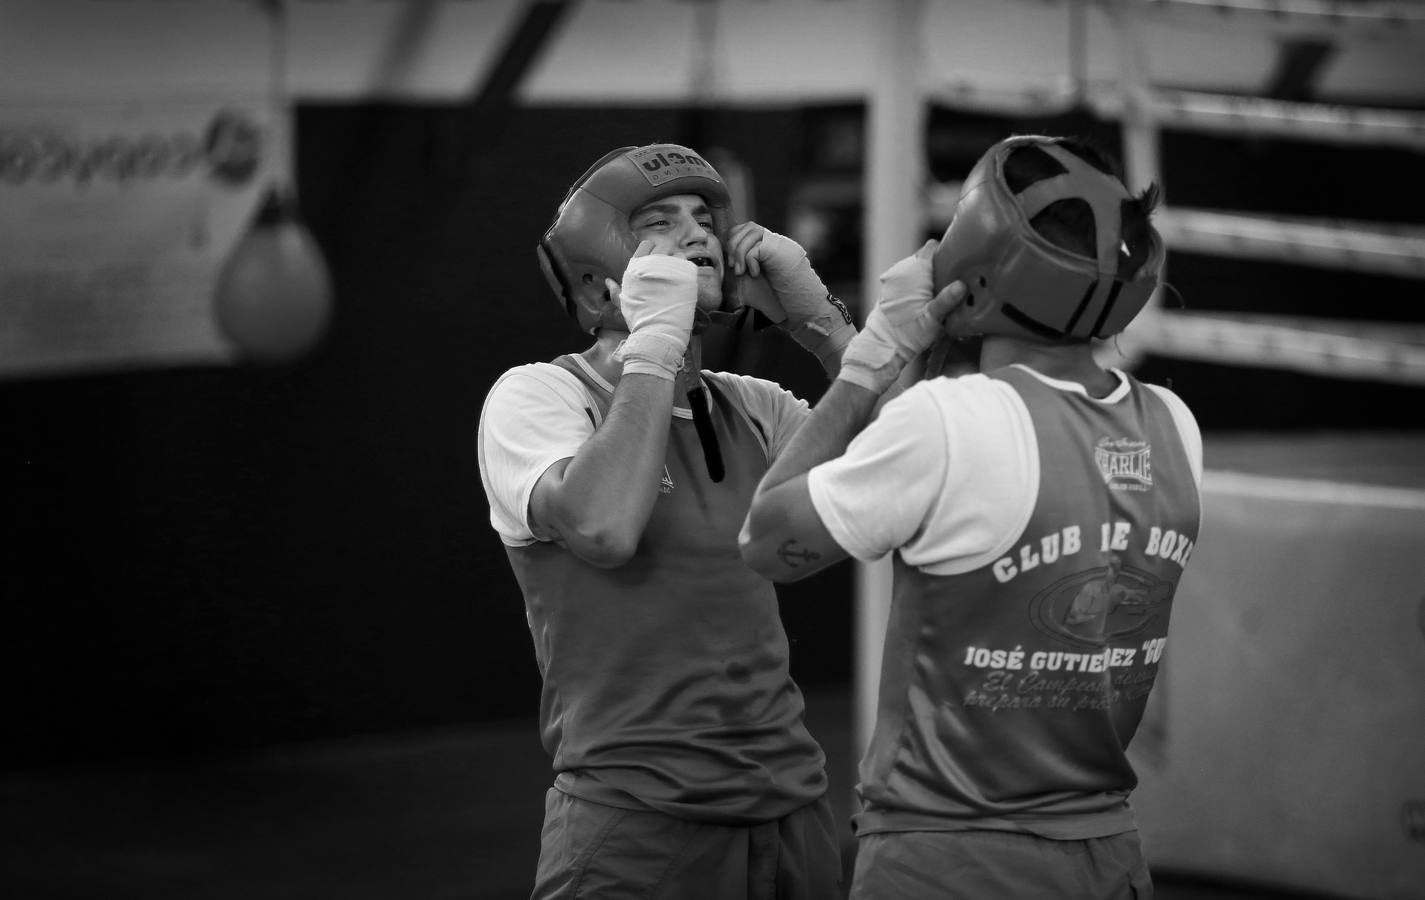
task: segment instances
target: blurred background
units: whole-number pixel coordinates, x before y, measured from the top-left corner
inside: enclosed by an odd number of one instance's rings
[[[802,242],[833,291],[864,315],[867,283],[948,223],[962,178],[987,146],[1013,133],[1083,134],[1124,161],[1130,187],[1163,186],[1168,289],[1104,357],[1181,394],[1207,438],[1206,521],[1181,593],[1163,677],[1137,744],[1139,824],[1164,897],[1425,898],[1425,177],[1425,4],[1298,0],[0,0],[0,674],[0,892],[16,898],[517,898],[529,893],[549,772],[533,720],[540,689],[519,593],[488,518],[473,442],[484,394],[504,369],[585,346],[542,279],[533,248],[570,183],[609,148],[669,140],[702,149],[734,186],[743,214]],[[838,810],[848,813],[884,589],[882,571],[843,565],[780,591],[794,669],[829,759]],[[813,402],[824,387],[817,363],[778,333],[739,320],[710,338],[708,365],[773,378]]]

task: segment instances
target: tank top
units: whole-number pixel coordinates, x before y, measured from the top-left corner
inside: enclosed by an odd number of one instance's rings
[[[1056,389],[1016,368],[987,373],[1009,384],[1026,402],[1038,448],[1040,484],[1031,517],[1008,553],[990,564],[963,574],[936,576],[894,560],[892,605],[879,688],[877,723],[862,767],[857,831],[996,829],[1027,832],[1060,839],[1102,837],[1136,828],[1127,797],[1137,781],[1126,754],[1161,664],[1176,585],[1197,538],[1201,500],[1178,429],[1162,399],[1130,377],[1130,392],[1113,404]]]
[[[704,373],[711,416],[726,471],[720,483],[711,481],[693,421],[673,417],[660,493],[633,559],[616,569],[595,568],[550,541],[505,548],[526,601],[527,616],[543,681],[540,708],[542,741],[553,760],[557,788],[584,799],[624,808],[650,808],[682,819],[727,824],[748,824],[774,820],[818,798],[826,789],[825,756],[804,725],[804,699],[789,673],[789,650],[773,585],[742,563],[736,540],[757,483],[768,467],[766,444],[735,399]],[[566,356],[553,361],[583,381],[590,401],[586,411],[597,425],[607,413],[613,396]]]

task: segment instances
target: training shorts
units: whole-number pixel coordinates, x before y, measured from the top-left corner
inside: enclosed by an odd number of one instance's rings
[[[548,794],[533,900],[572,900],[576,898],[668,898],[672,900],[840,900],[844,896],[840,846],[830,806],[825,796],[779,819],[755,825],[723,825],[687,821],[653,811],[616,808],[583,800],[551,787]]]
[[[859,837],[849,900],[1015,900],[1019,898],[1082,898],[1096,900],[1144,900],[1153,896],[1153,886],[1136,830],[1106,837],[1080,840],[1057,840],[1019,832],[982,830],[958,831],[875,832]]]

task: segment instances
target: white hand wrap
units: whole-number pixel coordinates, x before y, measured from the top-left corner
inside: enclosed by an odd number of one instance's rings
[[[680,369],[689,342],[698,291],[698,269],[691,261],[659,254],[632,258],[624,274],[619,295],[620,310],[631,333],[615,352],[615,359],[623,361],[623,374],[650,374],[672,381]]]
[[[758,257],[762,264],[762,271],[788,318],[781,325],[798,344],[814,354],[825,365],[828,360],[837,356],[856,334],[856,329],[849,311],[833,297],[811,265],[804,248],[787,236],[765,229]]]
[[[842,357],[839,378],[877,393],[884,392],[897,378],[907,362],[928,348],[942,332],[942,324],[927,308],[932,298],[932,269],[929,257],[911,256],[899,261],[881,276],[881,296],[868,317],[864,329],[851,341]]]

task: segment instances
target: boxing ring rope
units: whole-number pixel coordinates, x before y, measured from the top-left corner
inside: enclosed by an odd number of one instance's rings
[[[1141,32],[1149,21],[1233,29],[1247,27],[1297,34],[1303,29],[1333,40],[1378,40],[1385,36],[1418,42],[1425,34],[1425,9],[1399,4],[1348,4],[1309,0],[1144,0],[1102,0],[1116,27],[1122,84],[1117,96],[1098,91],[1090,104],[1110,116],[1115,101],[1121,110],[1127,171],[1134,186],[1164,181],[1159,170],[1158,133],[1162,127],[1268,136],[1321,142],[1395,146],[1418,152],[1425,151],[1425,118],[1420,113],[1160,90],[1152,85]],[[1330,376],[1419,383],[1422,350],[1418,343],[1399,337],[1395,328],[1374,329],[1369,337],[1332,323],[1261,317],[1247,324],[1230,317],[1164,311],[1161,288],[1139,321],[1130,326],[1115,349],[1129,366],[1148,352],[1212,361],[1280,368]],[[1425,227],[1260,215],[1173,207],[1168,199],[1155,219],[1169,247],[1178,251],[1425,279]]]
[[[1264,366],[1329,377],[1374,380],[1425,387],[1425,326],[1403,323],[1361,323],[1298,317],[1211,314],[1172,312],[1151,317],[1131,334],[1119,338],[1121,353],[1133,356],[1149,351],[1171,357],[1242,366]]]
[[[1240,136],[1276,137],[1346,145],[1393,146],[1425,152],[1425,114],[1413,111],[1280,101],[1262,98],[1160,88],[1146,100],[1153,119],[1184,130]],[[996,87],[964,80],[956,80],[932,86],[926,98],[952,108],[996,114],[1025,115],[1052,115],[1066,112],[1081,100],[1097,115],[1107,120],[1123,116],[1124,100],[1116,84],[1086,84],[1081,92],[1066,84],[1031,88]]]
[[[1250,28],[1275,34],[1312,32],[1339,40],[1406,39],[1419,44],[1425,35],[1425,7],[1398,4],[1349,4],[1302,0],[1098,0],[1113,21],[1118,39],[1119,81],[1071,86],[1067,79],[1046,88],[1010,88],[959,81],[926,86],[926,99],[953,107],[1002,114],[1053,115],[1082,101],[1100,117],[1121,120],[1129,183],[1165,182],[1159,170],[1158,134],[1164,128],[1363,146],[1387,146],[1425,153],[1425,115],[1420,112],[1285,101],[1153,87],[1141,40],[1147,23],[1224,30]],[[1264,315],[1246,317],[1165,311],[1161,289],[1148,309],[1107,352],[1118,357],[1112,361],[1130,367],[1148,353],[1241,365],[1282,368],[1324,376],[1420,384],[1425,358],[1418,328],[1393,322],[1376,325]],[[1166,202],[1155,217],[1157,225],[1173,251],[1365,272],[1404,278],[1425,278],[1425,226],[1264,215],[1176,207]],[[956,185],[935,185],[945,196],[957,193]]]
[[[1262,98],[1159,89],[1150,101],[1151,113],[1155,119],[1179,128],[1226,134],[1280,137],[1331,143],[1379,146],[1398,146],[1417,151],[1425,150],[1425,115],[1416,112],[1270,100]],[[1100,97],[1089,100],[1095,111],[1107,118],[1117,115],[1116,104],[1107,98]]]
[[[1425,278],[1425,228],[1417,226],[1322,220],[1296,217],[1249,215],[1170,207],[1155,215],[1155,223],[1170,248],[1181,251],[1232,257],[1274,261],[1325,268],[1343,269],[1408,278]]]
[[[1180,28],[1250,28],[1260,33],[1295,35],[1314,33],[1329,37],[1357,39],[1399,36],[1404,31],[1425,32],[1425,8],[1405,2],[1340,2],[1336,0],[1099,0],[1109,5],[1132,8],[1133,13],[1144,21]]]

